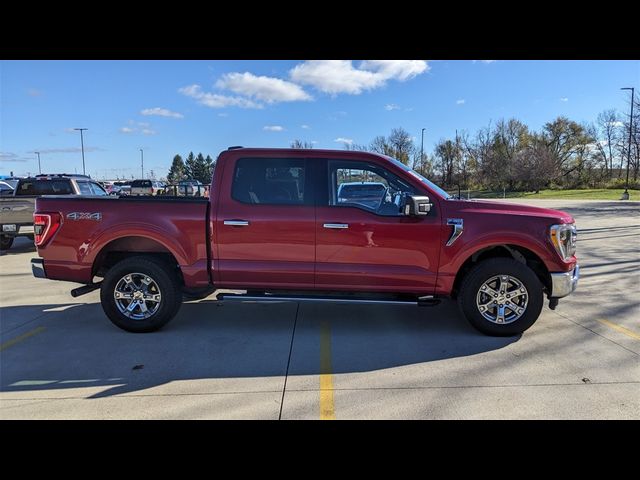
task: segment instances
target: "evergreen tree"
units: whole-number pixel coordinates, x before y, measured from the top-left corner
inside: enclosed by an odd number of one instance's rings
[[[167,176],[167,181],[171,183],[177,183],[185,178],[185,163],[180,155],[175,155],[172,163],[171,167]]]
[[[211,181],[215,167],[215,163],[209,154],[205,159],[206,168],[207,180],[202,183],[207,184],[211,183]]]
[[[187,179],[195,179],[195,174],[197,173],[196,158],[193,152],[189,152],[188,156],[186,157],[185,164],[185,174]]]

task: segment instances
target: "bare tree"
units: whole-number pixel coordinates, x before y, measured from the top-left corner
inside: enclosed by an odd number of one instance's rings
[[[298,140],[300,139],[296,139],[291,143],[290,147],[294,149],[313,149],[313,144],[310,142],[304,141]]]
[[[613,109],[609,109],[600,113],[597,118],[597,124],[598,128],[596,132],[596,145],[604,159],[605,165],[605,170],[610,178],[612,174],[614,162],[614,153],[619,150],[620,132],[621,123],[619,120],[617,112]]]

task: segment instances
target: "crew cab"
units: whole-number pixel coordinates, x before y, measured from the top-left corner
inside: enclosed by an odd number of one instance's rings
[[[20,178],[17,182],[14,190],[11,195],[0,198],[0,250],[8,250],[12,245],[16,236],[22,236],[33,237],[33,216],[35,205],[35,199],[39,196],[48,194],[63,195],[107,195],[106,191],[88,176],[73,174],[41,174],[34,177]]]
[[[353,151],[232,148],[218,155],[208,198],[182,197],[130,197],[126,198],[42,197],[36,201],[35,240],[39,257],[31,261],[34,276],[85,284],[71,292],[76,296],[99,288],[103,310],[114,324],[133,333],[158,330],[177,314],[184,295],[192,298],[213,295],[219,300],[312,301],[435,304],[443,297],[456,297],[463,313],[473,326],[488,335],[507,336],[522,333],[538,319],[546,296],[552,309],[576,288],[580,271],[575,256],[576,228],[572,217],[560,211],[499,202],[458,200],[401,162],[383,155]],[[356,195],[345,195],[344,183],[368,183],[365,203]]]

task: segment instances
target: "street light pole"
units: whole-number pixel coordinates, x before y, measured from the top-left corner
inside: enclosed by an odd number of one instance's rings
[[[38,157],[39,173],[42,174],[41,167],[40,156],[40,152],[34,152],[37,156]]]
[[[422,167],[424,160],[424,136],[425,128],[422,128],[421,135],[421,148],[420,167],[422,171]]]
[[[82,153],[83,171],[83,175],[85,175],[86,174],[85,167],[84,147],[83,142],[83,131],[88,130],[87,128],[74,128],[74,130],[76,130],[80,131],[81,137],[81,149]]]
[[[143,154],[143,150],[142,148],[140,149],[141,155],[141,169],[142,177],[140,178],[144,179],[144,161]]]
[[[627,160],[627,167],[626,176],[625,191],[623,194],[623,199],[629,200],[628,186],[629,178],[629,169],[631,153],[632,134],[633,128],[633,118],[634,96],[634,87],[625,87],[620,90],[631,90],[631,108],[629,130],[629,138]]]

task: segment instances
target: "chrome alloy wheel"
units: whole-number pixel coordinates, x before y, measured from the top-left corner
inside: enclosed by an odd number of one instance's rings
[[[158,310],[161,304],[162,299],[160,290],[157,283],[148,275],[140,273],[131,273],[124,276],[118,281],[114,290],[114,295],[115,303],[119,311],[128,318],[136,320],[144,320],[154,315]]]
[[[523,283],[515,277],[508,275],[498,275],[490,278],[481,285],[476,296],[476,305],[479,311],[484,318],[493,323],[500,324],[508,324],[517,320],[525,313],[529,299],[527,290]]]

